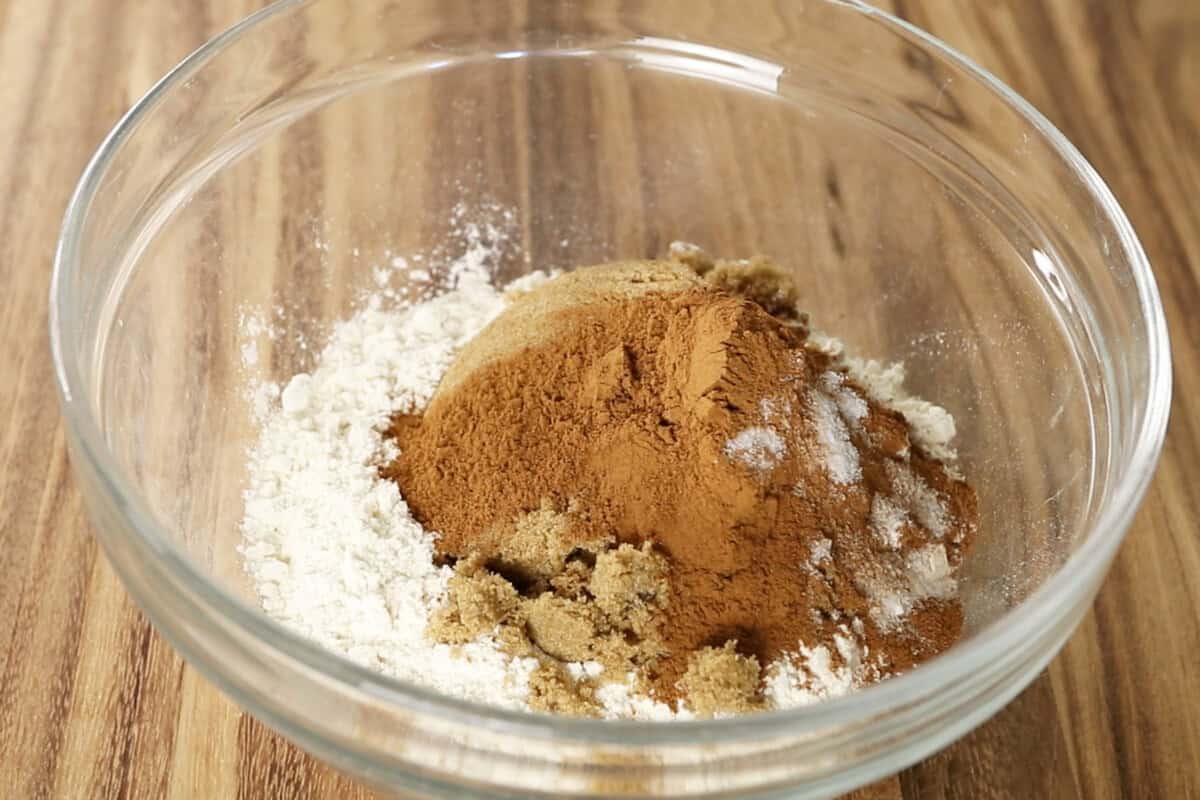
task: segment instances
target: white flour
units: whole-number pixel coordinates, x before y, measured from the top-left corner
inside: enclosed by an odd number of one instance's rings
[[[296,375],[282,388],[262,386],[253,395],[264,427],[249,456],[241,552],[264,611],[288,627],[369,668],[464,699],[514,708],[527,708],[528,679],[536,661],[509,658],[489,636],[456,648],[429,641],[424,634],[431,612],[442,604],[451,570],[433,563],[435,537],[413,519],[395,483],[379,478],[378,466],[396,455],[382,433],[392,412],[419,410],[427,403],[458,350],[504,308],[504,296],[491,285],[486,267],[495,252],[482,245],[477,231],[466,254],[451,267],[451,291],[400,311],[381,310],[379,293],[365,297],[366,307],[334,328],[312,372]],[[767,666],[766,696],[777,707],[801,705],[848,692],[880,677],[867,663],[861,622],[854,620],[835,637],[836,660],[830,648],[798,645],[795,654]],[[861,469],[847,430],[866,414],[866,403],[831,373],[810,397],[831,475],[844,482],[858,479]],[[945,596],[955,589],[942,545],[909,555],[904,580],[879,586],[878,613],[897,618],[919,598]],[[910,475],[893,476],[902,488],[896,502],[872,511],[872,533],[895,549],[908,513],[935,532],[946,530],[945,513],[933,491]],[[935,453],[947,451],[954,424],[944,410],[901,395],[896,374],[875,366],[864,370],[893,402],[905,403],[923,432],[922,444]],[[609,718],[666,719],[691,715],[633,693],[629,682],[604,684],[597,694]],[[756,468],[771,469],[784,454],[784,440],[773,428],[746,429],[727,444],[726,454]],[[396,257],[373,276],[381,291],[389,283],[389,272],[410,266]],[[810,554],[813,567],[831,556],[827,539]],[[548,277],[535,273],[509,288],[527,290]],[[579,663],[571,672],[594,677],[600,665]],[[764,421],[776,417],[772,401],[762,401]],[[242,354],[249,365],[258,359],[257,350],[249,346]],[[258,333],[261,322],[248,317],[243,326]]]
[[[957,581],[949,564],[945,547],[941,543],[928,545],[912,551],[902,558],[898,553],[890,553],[881,557],[877,575],[856,575],[856,582],[872,601],[870,617],[883,631],[892,630],[900,626],[908,613],[922,601],[930,598],[941,599],[952,597],[957,591]]]
[[[826,470],[833,481],[840,484],[851,484],[859,481],[862,475],[859,458],[859,453],[852,441],[846,421],[836,399],[825,391],[818,389],[809,393],[810,413],[816,429],[817,442],[821,449]]]
[[[835,648],[840,658],[840,663],[835,664],[832,653],[827,646],[806,647],[802,643],[793,657],[777,659],[766,671],[764,695],[777,707],[782,708],[808,705],[821,700],[845,695],[880,677],[878,670],[864,661],[867,655],[866,648],[861,642],[862,622],[855,621],[853,626],[841,625],[841,632],[834,635]]]
[[[811,329],[808,340],[817,349],[839,359],[850,377],[866,391],[869,397],[877,403],[903,414],[909,426],[909,437],[931,457],[943,462],[950,470],[958,455],[951,443],[957,434],[953,416],[942,407],[911,395],[904,389],[905,369],[903,363],[883,364],[877,361],[845,356],[843,342],[817,329]]]
[[[724,449],[726,456],[752,469],[762,472],[769,471],[779,464],[786,452],[786,443],[775,429],[755,426],[743,430],[726,442]]]
[[[877,540],[891,551],[899,550],[902,542],[903,528],[908,520],[908,513],[892,499],[882,494],[876,494],[872,499],[869,521],[871,529]]]
[[[502,309],[504,302],[479,264],[480,252],[474,249],[457,265],[455,290],[396,314],[367,308],[336,327],[313,373],[297,375],[285,387],[249,457],[242,554],[266,612],[293,629],[366,666],[464,698],[512,707],[523,707],[532,660],[512,661],[487,639],[464,646],[455,656],[448,646],[431,643],[423,636],[430,608],[440,605],[451,570],[433,565],[434,537],[413,520],[395,484],[378,478],[376,465],[389,457],[381,433],[392,411],[423,408],[456,351]]]

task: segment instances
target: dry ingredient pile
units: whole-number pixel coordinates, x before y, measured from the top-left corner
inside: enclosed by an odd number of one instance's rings
[[[801,705],[843,694],[911,668],[954,644],[963,627],[955,577],[979,520],[974,492],[952,469],[954,422],[944,410],[902,392],[903,369],[847,358],[836,341],[808,328],[799,288],[767,259],[717,261],[691,245],[676,244],[669,260],[624,262],[523,279],[502,294],[491,287],[476,257],[459,262],[452,291],[395,313],[369,308],[337,328],[314,373],[296,376],[284,389],[251,456],[243,554],[265,610],[296,629],[376,669],[463,697],[513,707],[583,715],[656,719],[716,716]]]

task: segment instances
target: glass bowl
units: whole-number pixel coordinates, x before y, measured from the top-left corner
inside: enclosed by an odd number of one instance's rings
[[[284,0],[211,41],[160,81],[113,130],[88,168],[66,215],[51,292],[51,336],[72,463],[99,539],[131,594],[178,651],[243,707],[312,753],[376,785],[430,796],[821,796],[848,789],[904,767],[954,740],[998,710],[1046,665],[1085,614],[1148,483],[1163,439],[1171,385],[1167,335],[1153,277],[1128,221],[1097,174],[1045,119],[990,75],[911,26],[858,2],[475,3],[464,0]],[[460,254],[462,220],[492,220],[508,243],[491,267],[499,281],[539,268],[663,254],[671,239],[692,240],[723,256],[767,253],[796,270],[815,324],[843,338],[856,354],[906,362],[911,390],[948,407],[958,420],[961,467],[979,489],[984,524],[963,578],[968,635],[959,646],[914,671],[848,697],[804,708],[716,721],[665,723],[604,722],[509,712],[457,700],[377,674],[288,631],[259,612],[237,554],[246,450],[256,432],[247,386],[307,370],[332,323],[350,314],[373,287],[403,288],[413,276],[391,259],[428,254],[425,266]]]

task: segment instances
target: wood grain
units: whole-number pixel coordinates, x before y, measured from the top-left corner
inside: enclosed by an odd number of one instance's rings
[[[181,661],[132,604],[96,546],[68,474],[46,340],[46,297],[54,242],[65,202],[90,154],[123,110],[185,53],[261,4],[253,0],[150,4],[131,0],[0,0],[0,386],[0,664],[0,784],[4,797],[119,798],[197,797],[366,798],[374,794],[304,754],[242,713]],[[1200,545],[1195,526],[1198,510],[1190,479],[1200,468],[1200,343],[1200,213],[1200,4],[1189,0],[990,0],[895,0],[882,4],[959,48],[1008,82],[1057,124],[1104,176],[1132,219],[1156,269],[1168,316],[1176,366],[1176,388],[1170,434],[1158,476],[1091,614],[1049,669],[994,719],[944,752],[857,795],[881,798],[1200,797],[1200,672],[1193,667],[1200,645]]]

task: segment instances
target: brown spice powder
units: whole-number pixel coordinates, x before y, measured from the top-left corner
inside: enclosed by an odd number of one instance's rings
[[[883,672],[901,672],[947,648],[959,636],[963,618],[956,600],[925,599],[910,611],[903,627],[885,628],[873,621],[871,589],[860,576],[880,562],[882,544],[867,534],[873,497],[895,494],[896,463],[918,476],[945,505],[946,530],[938,534],[914,522],[904,529],[904,553],[935,542],[944,544],[950,566],[957,566],[978,521],[973,490],[910,444],[904,418],[873,403],[850,435],[858,454],[862,480],[835,482],[821,456],[821,433],[805,399],[823,374],[840,369],[829,357],[805,346],[806,330],[793,312],[795,290],[766,264],[756,260],[753,280],[727,263],[698,269],[720,276],[720,289],[701,281],[696,270],[666,261],[598,267],[563,276],[518,299],[463,351],[423,416],[397,416],[390,431],[401,452],[382,472],[398,482],[414,516],[441,535],[437,548],[481,586],[465,605],[452,584],[446,636],[456,637],[496,616],[520,620],[521,631],[545,654],[565,661],[597,658],[596,638],[615,632],[614,619],[629,619],[660,653],[639,659],[657,698],[670,702],[685,692],[695,705],[751,707],[756,699],[717,701],[714,686],[746,686],[750,669],[795,652],[798,645],[828,643],[848,620],[860,619],[871,656]],[[669,565],[669,602],[630,603],[643,592],[610,560],[612,592],[593,584],[604,551],[616,543],[661,552]],[[774,424],[787,438],[787,454],[768,470],[730,459],[726,444],[741,432],[763,424],[763,400],[779,401]],[[478,572],[482,564],[522,586],[528,596],[518,601]],[[812,564],[813,549],[824,546],[831,557]],[[842,384],[866,400],[852,380]]]

